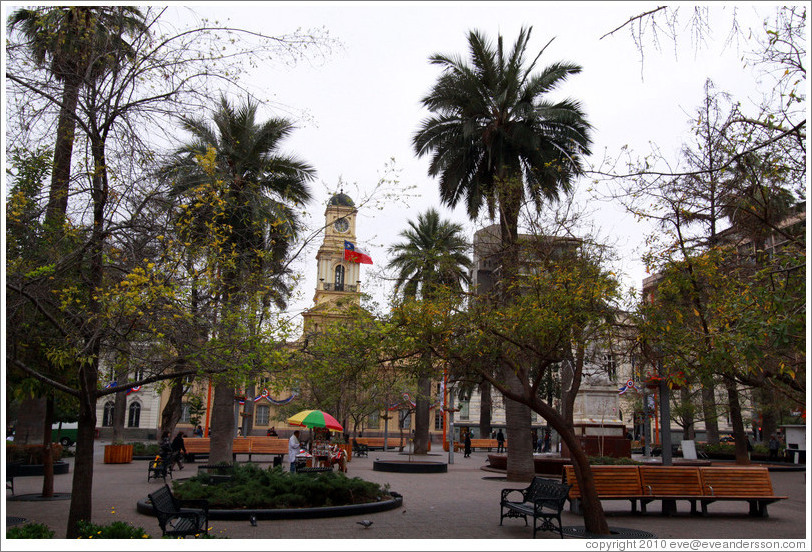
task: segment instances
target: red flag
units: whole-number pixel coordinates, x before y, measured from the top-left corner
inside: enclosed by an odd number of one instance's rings
[[[346,260],[363,264],[373,264],[371,257],[363,250],[357,247],[351,242],[344,240],[344,260]]]

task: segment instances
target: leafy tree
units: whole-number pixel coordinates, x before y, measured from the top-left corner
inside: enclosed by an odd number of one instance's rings
[[[45,224],[61,223],[67,210],[75,127],[75,116],[80,90],[86,84],[90,85],[102,75],[119,65],[124,58],[134,53],[125,36],[139,34],[146,31],[143,15],[137,8],[130,6],[105,7],[99,6],[74,6],[70,7],[44,7],[32,9],[22,8],[14,12],[8,19],[10,31],[18,27],[27,40],[27,44],[37,65],[47,67],[56,80],[63,83],[57,127],[51,186]]]
[[[452,207],[463,202],[470,218],[475,219],[484,205],[492,219],[498,211],[502,245],[501,265],[505,304],[509,304],[515,294],[514,280],[519,269],[518,226],[520,211],[526,200],[537,208],[570,190],[573,179],[583,172],[582,157],[589,154],[590,128],[577,100],[548,101],[547,95],[581,70],[578,65],[558,62],[534,73],[543,50],[529,62],[525,58],[532,28],[523,28],[512,48],[506,52],[500,35],[495,48],[480,32],[472,31],[468,37],[470,63],[456,56],[434,54],[429,60],[443,70],[435,85],[421,103],[434,114],[423,121],[412,142],[418,156],[431,155],[429,175],[439,177],[441,200]],[[531,445],[526,437],[530,432],[530,409],[508,397],[505,407],[511,454],[508,458],[508,478],[527,480],[534,474]],[[520,383],[505,364],[503,371],[513,393],[521,393]],[[607,532],[604,521],[602,527],[589,525],[593,532]]]
[[[221,299],[222,318],[227,318],[229,312],[252,305],[251,295],[258,294],[265,305],[271,302],[283,307],[290,291],[285,281],[291,246],[301,228],[295,209],[311,199],[306,183],[314,178],[314,170],[302,161],[279,153],[280,142],[293,130],[292,123],[283,119],[272,119],[262,123],[256,121],[258,105],[250,100],[237,109],[223,97],[212,118],[213,126],[198,118],[183,118],[183,126],[195,138],[175,152],[174,159],[163,168],[163,176],[173,180],[174,193],[189,198],[190,216],[206,225],[220,237],[217,263],[223,275],[222,289],[217,292]],[[212,417],[213,461],[230,461],[234,423],[233,416],[234,383],[224,379],[216,383]],[[218,202],[201,204],[195,199],[198,191],[213,187]],[[257,289],[258,275],[268,278],[268,283]]]
[[[55,372],[19,353],[30,335],[11,335],[6,359],[9,366],[79,400],[79,426],[67,536],[75,538],[79,520],[90,521],[92,509],[93,448],[97,400],[136,386],[225,367],[231,360],[244,366],[263,358],[268,366],[277,360],[266,330],[243,333],[241,325],[257,327],[259,317],[236,320],[250,314],[243,310],[220,322],[236,328],[228,347],[218,341],[199,343],[198,320],[189,310],[195,274],[184,273],[183,243],[172,232],[170,215],[176,211],[173,200],[152,177],[158,145],[175,130],[165,123],[178,113],[192,113],[213,96],[212,85],[230,83],[237,86],[242,64],[260,59],[269,60],[281,55],[296,60],[304,45],[327,45],[319,35],[295,35],[276,37],[224,27],[209,27],[206,22],[179,31],[163,19],[164,9],[144,8],[144,31],[133,35],[120,28],[110,31],[132,48],[131,56],[122,56],[119,64],[103,64],[91,85],[82,87],[75,115],[77,150],[85,154],[73,162],[80,169],[67,214],[65,237],[42,258],[25,254],[7,260],[6,295],[28,306],[28,312],[53,332],[36,333]],[[9,34],[6,64],[8,115],[5,129],[10,140],[32,150],[51,141],[53,123],[61,109],[53,75],[39,67],[16,31]],[[144,354],[145,374],[109,388],[101,387],[100,361],[133,341],[145,345],[128,354]],[[236,339],[262,341],[263,348],[233,345]],[[224,35],[245,36],[245,41],[210,40]],[[181,370],[168,370],[180,360],[187,363]],[[205,51],[208,43],[218,43],[217,50]],[[234,360],[233,352],[243,353]]]
[[[397,270],[395,285],[395,294],[401,293],[407,299],[429,299],[442,288],[458,292],[470,281],[468,274],[472,263],[467,255],[468,243],[462,235],[461,225],[441,220],[439,213],[432,208],[422,214],[418,214],[417,221],[409,221],[409,228],[399,235],[407,241],[391,246],[389,252],[393,257],[388,264],[389,268]],[[428,454],[431,392],[431,354],[428,348],[420,361],[426,368],[419,372],[417,383],[418,393],[416,398],[415,421],[415,454]]]

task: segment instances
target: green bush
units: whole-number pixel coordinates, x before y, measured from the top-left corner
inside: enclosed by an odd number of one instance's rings
[[[224,481],[207,473],[201,473],[183,482],[173,481],[173,488],[177,497],[183,499],[208,499],[211,508],[228,509],[248,509],[307,508],[369,503],[391,498],[387,488],[358,478],[350,478],[340,472],[328,472],[316,474],[291,474],[280,467],[264,469],[253,463],[246,463],[229,468],[230,479]],[[222,476],[226,470],[218,470]]]
[[[21,526],[8,528],[6,534],[6,539],[51,539],[54,535],[54,531],[51,531],[46,525],[37,523],[28,523]]]
[[[588,459],[590,465],[634,465],[641,464],[641,462],[625,457],[614,457],[602,456],[596,457],[591,455]]]
[[[134,539],[151,538],[142,527],[135,527],[127,523],[121,521],[117,521],[107,525],[98,525],[84,521],[78,522],[79,538],[112,539]]]
[[[160,448],[157,443],[152,443],[148,444],[141,442],[134,442],[130,443],[133,447],[133,456],[155,456],[159,454]]]

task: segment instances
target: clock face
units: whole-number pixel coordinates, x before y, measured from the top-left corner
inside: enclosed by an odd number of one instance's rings
[[[346,232],[349,228],[349,221],[345,218],[340,218],[334,222],[334,227],[336,231],[342,233]]]

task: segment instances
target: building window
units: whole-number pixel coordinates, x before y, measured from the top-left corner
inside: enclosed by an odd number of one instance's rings
[[[459,412],[459,416],[461,420],[468,420],[470,415],[469,409],[470,405],[470,401],[461,401],[460,406]]]
[[[140,421],[140,417],[141,407],[140,403],[136,402],[132,402],[129,407],[129,411],[128,422],[127,426],[133,428],[139,427]]]
[[[338,265],[335,270],[335,282],[334,280],[335,287],[335,291],[343,291],[344,289],[345,268],[341,265]]]
[[[184,402],[181,407],[181,415],[179,421],[181,423],[190,423],[190,406],[188,403]]]
[[[604,363],[607,374],[609,378],[613,382],[617,380],[617,368],[616,361],[613,355],[609,354],[604,355]]]
[[[399,417],[402,419],[402,428],[405,429],[410,429],[411,427],[411,413],[408,411],[403,411],[399,413]]]
[[[380,415],[378,411],[369,414],[367,421],[368,427],[376,429],[380,427]]]
[[[256,407],[255,416],[255,423],[258,425],[268,425],[269,421],[269,414],[270,410],[269,406],[265,405],[260,405]]]
[[[435,409],[434,424],[434,429],[438,431],[439,431],[443,429],[443,418],[442,411],[438,408],[439,409]]]
[[[109,401],[105,403],[104,408],[102,423],[102,427],[110,427],[113,425],[114,403],[115,402]]]

